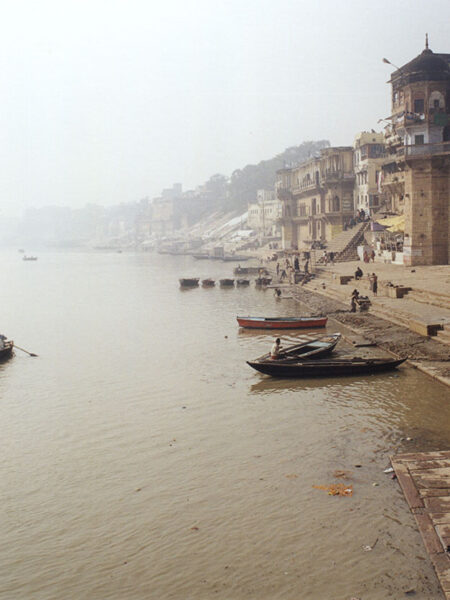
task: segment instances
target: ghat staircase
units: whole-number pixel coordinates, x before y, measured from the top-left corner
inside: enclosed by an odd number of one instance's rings
[[[362,244],[365,232],[366,232],[369,226],[369,222],[365,222],[361,223],[358,223],[352,228],[342,232],[326,243],[326,252],[334,252],[334,262],[344,262],[358,260],[357,247]],[[313,250],[313,259],[317,265],[317,263],[323,254],[323,250]]]

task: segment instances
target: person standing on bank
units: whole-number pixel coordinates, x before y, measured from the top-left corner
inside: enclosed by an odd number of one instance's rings
[[[377,295],[377,289],[378,285],[377,281],[377,277],[375,273],[372,273],[371,278],[371,287],[372,291],[375,296]]]

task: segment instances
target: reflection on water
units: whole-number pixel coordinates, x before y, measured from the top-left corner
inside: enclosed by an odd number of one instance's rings
[[[273,334],[238,330],[236,314],[296,316],[300,308],[292,301],[276,302],[272,293],[254,288],[197,288],[180,293],[179,277],[230,277],[232,265],[154,254],[41,253],[37,264],[22,263],[14,253],[1,255],[3,331],[40,358],[18,355],[0,367],[0,416],[3,427],[0,442],[1,502],[4,513],[0,526],[0,599],[94,598],[98,600],[161,599],[348,598],[381,599],[402,597],[406,589],[416,588],[418,597],[439,598],[435,577],[397,483],[383,473],[390,452],[429,448],[447,448],[450,411],[449,390],[403,365],[398,372],[360,378],[298,380],[276,380],[260,376],[244,362],[271,349]],[[346,470],[355,492],[352,498],[334,498],[311,486],[333,483],[335,470]],[[361,548],[379,538],[375,550],[366,554]]]

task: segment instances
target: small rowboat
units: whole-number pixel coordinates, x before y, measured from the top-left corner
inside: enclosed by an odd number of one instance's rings
[[[336,333],[331,335],[326,335],[314,338],[314,337],[305,338],[300,343],[286,347],[276,359],[271,358],[271,354],[267,353],[259,357],[248,363],[253,367],[253,363],[264,364],[267,362],[271,365],[278,364],[287,364],[312,357],[316,358],[325,356],[331,353],[341,338],[341,333]]]
[[[248,365],[260,372],[274,377],[291,378],[316,377],[332,377],[376,373],[388,371],[394,369],[404,362],[407,358],[397,359],[390,358],[376,359],[351,358],[329,359],[331,358],[315,360],[316,356],[313,360],[281,361],[267,361],[263,362],[253,361],[247,361]]]
[[[249,286],[250,282],[250,280],[248,279],[237,279],[236,281],[236,285],[239,286]]]
[[[220,286],[223,287],[234,287],[234,279],[220,279]]]
[[[185,288],[187,288],[198,287],[199,283],[199,278],[181,278],[183,279],[179,279],[180,287]]]
[[[215,285],[215,281],[212,279],[208,278],[202,280],[202,286],[205,287],[214,287]]]
[[[7,340],[5,336],[1,335],[0,346],[0,362],[2,362],[8,360],[13,355],[14,343],[12,340]]]
[[[244,317],[236,316],[240,327],[256,329],[293,329],[306,328],[325,327],[327,322],[327,317],[278,317],[274,318],[262,317]]]
[[[268,277],[259,277],[255,279],[255,285],[258,286],[267,286],[271,284],[272,280],[272,278]]]

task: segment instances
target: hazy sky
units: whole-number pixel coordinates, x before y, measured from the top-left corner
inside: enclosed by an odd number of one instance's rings
[[[376,2],[345,0],[146,0],[56,0],[2,0],[0,24],[0,198],[0,215],[21,213],[25,207],[49,205],[83,206],[87,203],[115,204],[158,195],[161,189],[179,180],[187,190],[201,183],[217,171],[229,175],[235,169],[267,158],[305,140],[328,138],[332,145],[350,145],[359,130],[381,129],[376,120],[389,115],[389,75],[393,69],[380,60],[385,56],[399,66],[421,53],[427,31],[433,51],[449,53],[450,0],[380,0]]]

